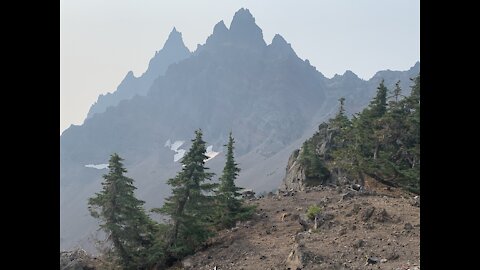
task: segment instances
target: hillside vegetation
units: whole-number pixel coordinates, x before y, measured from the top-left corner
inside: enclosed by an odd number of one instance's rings
[[[393,90],[389,90],[382,81],[378,87],[376,95],[365,109],[354,115],[351,119],[346,116],[344,105],[345,99],[341,97],[337,115],[326,122],[319,125],[319,130],[309,139],[304,142],[300,150],[295,151],[292,155],[287,168],[287,181],[282,188],[289,189],[300,189],[305,186],[329,183],[355,183],[361,186],[365,186],[365,179],[368,177],[392,187],[400,187],[415,193],[420,194],[420,74],[414,80],[410,95],[404,97],[398,82]]]

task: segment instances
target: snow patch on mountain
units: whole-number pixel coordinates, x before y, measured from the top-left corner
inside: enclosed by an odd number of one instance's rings
[[[108,166],[108,164],[88,164],[84,166],[88,168],[102,169],[106,169]]]
[[[206,151],[206,155],[208,158],[204,161],[206,162],[212,159],[217,156],[220,152],[217,152],[213,151],[213,145],[211,145],[207,147]]]
[[[173,143],[172,144],[170,139],[168,139],[165,144],[164,146],[170,148],[170,150],[174,151],[175,152],[174,157],[174,162],[176,162],[181,159],[184,155],[186,151],[187,150],[182,149],[178,149],[186,142],[184,141],[178,140]]]

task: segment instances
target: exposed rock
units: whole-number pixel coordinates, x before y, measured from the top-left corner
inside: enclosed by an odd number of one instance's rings
[[[247,199],[251,199],[255,198],[255,192],[251,189],[243,189],[240,193],[242,197],[242,198]]]
[[[353,245],[353,247],[357,249],[365,246],[365,241],[362,239],[360,239],[356,241]]]
[[[390,218],[390,217],[385,209],[382,209],[381,211],[376,214],[375,219],[376,221],[380,222],[384,222],[391,219]]]
[[[336,182],[337,175],[332,175],[329,170],[324,178],[309,177],[306,175],[305,170],[300,161],[300,157],[304,149],[297,149],[290,155],[286,169],[286,174],[279,189],[287,190],[291,189],[295,190],[304,191],[309,187],[328,184],[332,182]],[[328,124],[322,123],[319,127],[318,136],[321,140],[315,143],[317,146],[316,152],[321,159],[323,161],[327,153],[332,147],[333,142],[332,139],[336,134],[336,130],[329,128]]]
[[[66,251],[60,252],[60,270],[92,270],[97,269],[95,266],[95,262],[96,258],[90,257],[84,249],[78,249],[73,251]]]
[[[294,270],[302,269],[304,267],[305,261],[305,256],[303,250],[302,251],[303,246],[299,244],[295,244],[292,250],[288,256],[285,262],[285,265],[287,269]]]
[[[286,174],[283,180],[282,184],[279,189],[282,190],[304,190],[306,186],[305,181],[306,177],[304,168],[300,164],[298,160],[300,150],[296,149],[290,156],[287,165],[286,170]]]
[[[191,258],[186,258],[188,259],[185,259],[182,261],[182,265],[184,269],[193,269],[191,268],[195,266],[194,265]]]
[[[331,200],[327,197],[322,198],[319,202],[319,205],[321,205],[325,207],[325,206],[329,204]]]
[[[375,207],[370,207],[366,209],[362,214],[362,221],[366,221],[369,220],[373,213],[375,209]]]
[[[411,201],[411,205],[416,207],[420,207],[420,196],[415,196]]]
[[[412,224],[408,223],[405,223],[404,228],[405,230],[409,231],[413,229],[413,228]]]
[[[379,262],[380,260],[376,257],[369,256],[367,259],[366,265],[375,264]]]
[[[361,185],[357,184],[353,184],[352,186],[352,190],[353,189],[357,191],[361,191],[359,190],[363,187]]]

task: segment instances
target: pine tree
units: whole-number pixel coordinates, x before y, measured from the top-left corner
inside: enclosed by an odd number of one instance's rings
[[[419,193],[420,191],[420,73],[416,78],[412,79],[413,84],[410,96],[404,99],[404,109],[406,113],[404,135],[401,139],[397,156],[398,160],[397,163],[401,164],[399,170],[403,177],[402,184],[412,191]]]
[[[330,174],[330,173],[320,158],[315,149],[315,145],[313,144],[312,140],[308,140],[304,142],[300,151],[299,162],[303,167],[305,172],[305,176],[310,180],[320,181],[324,181]]]
[[[414,79],[411,95],[407,97],[403,96],[398,81],[388,104],[386,98],[388,90],[382,82],[377,89],[377,94],[371,101],[369,106],[352,118],[351,124],[344,136],[346,142],[333,152],[333,166],[337,166],[347,172],[349,176],[364,184],[365,174],[387,185],[401,186],[415,192],[419,192],[420,140],[420,76]]]
[[[374,118],[378,118],[384,115],[387,109],[387,96],[388,90],[386,86],[384,85],[384,81],[383,79],[377,88],[377,92],[376,95],[370,103],[368,107],[368,110],[370,115],[369,116]]]
[[[195,132],[195,137],[192,141],[192,146],[182,159],[182,170],[173,178],[168,180],[168,184],[172,187],[172,195],[166,199],[164,204],[161,208],[153,209],[152,211],[168,215],[171,219],[172,225],[166,245],[168,254],[175,258],[180,258],[191,253],[207,239],[212,234],[210,227],[213,222],[212,219],[214,202],[213,198],[210,194],[215,186],[204,182],[210,180],[214,174],[209,172],[205,165],[206,158],[207,160],[205,143],[202,138],[202,132],[200,129]]]
[[[335,117],[330,120],[330,124],[332,127],[337,129],[340,130],[344,129],[349,125],[350,121],[346,115],[344,106],[345,98],[343,97],[339,99],[339,109]]]
[[[153,245],[154,241],[153,235],[156,231],[156,227],[153,221],[148,217],[143,208],[144,201],[137,199],[134,194],[135,187],[132,179],[124,175],[127,171],[123,166],[122,159],[117,153],[111,155],[108,167],[110,172],[103,176],[104,182],[102,183],[103,189],[100,193],[96,193],[94,197],[90,198],[88,202],[90,212],[92,216],[101,220],[101,227],[108,235],[107,239],[113,244],[112,257],[125,269],[143,269],[148,266],[149,262],[147,258],[149,248]]]
[[[226,161],[221,178],[220,179],[220,184],[216,195],[219,202],[219,220],[218,222],[221,226],[226,227],[233,226],[235,221],[240,218],[242,211],[242,199],[238,199],[242,196],[239,192],[242,188],[240,188],[235,185],[235,181],[240,171],[240,169],[234,159],[234,139],[231,132],[230,132],[227,146]]]

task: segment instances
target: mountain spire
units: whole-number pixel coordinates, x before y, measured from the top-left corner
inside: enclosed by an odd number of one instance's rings
[[[235,14],[230,25],[230,32],[232,41],[238,44],[242,47],[258,48],[267,46],[263,38],[263,34],[261,28],[255,23],[255,19],[252,15],[248,9],[242,8],[235,13]]]
[[[176,27],[173,27],[172,31],[170,33],[166,42],[165,43],[163,48],[172,47],[183,47],[185,46],[182,38],[182,34],[181,33],[177,31]]]
[[[270,55],[281,58],[283,57],[287,57],[291,55],[297,56],[296,55],[296,54],[289,43],[280,35],[276,34],[273,39],[271,44],[268,47]]]

